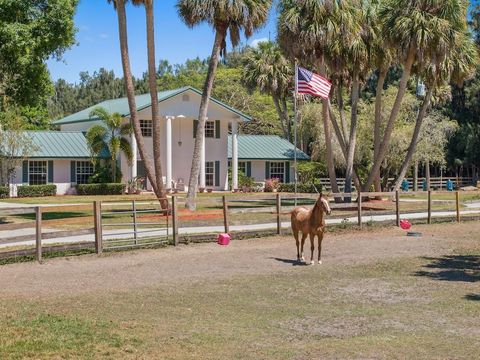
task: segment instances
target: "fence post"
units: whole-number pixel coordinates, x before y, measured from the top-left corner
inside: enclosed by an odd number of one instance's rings
[[[100,255],[103,251],[103,243],[102,226],[101,205],[101,201],[94,201],[94,220],[95,242],[95,252]]]
[[[224,225],[224,229],[225,233],[229,233],[229,229],[228,214],[228,207],[227,200],[225,195],[222,196],[223,208]]]
[[[173,230],[172,228],[173,243],[175,247],[179,244],[178,229],[177,207],[177,199],[175,195],[172,195],[172,224]]]
[[[427,220],[427,224],[431,224],[431,190],[428,190],[428,211]]]
[[[360,191],[358,191],[357,204],[358,221],[358,225],[361,230],[362,228],[362,196]]]
[[[460,222],[460,206],[459,195],[459,191],[456,191],[455,196],[456,194],[456,221],[459,222]]]
[[[137,220],[136,205],[136,201],[134,200],[132,200],[132,205],[133,219],[134,237],[134,241],[135,245],[139,244],[138,243],[137,238]]]
[[[277,226],[277,234],[280,235],[281,233],[281,220],[280,216],[281,212],[281,198],[280,194],[277,193],[276,196],[276,208]]]
[[[396,226],[399,227],[400,227],[400,215],[399,200],[400,200],[399,196],[399,192],[397,189],[395,193],[396,205]]]
[[[35,207],[36,221],[36,257],[38,262],[42,264],[42,229],[41,231],[42,223],[42,209],[40,206],[36,206],[38,207]]]

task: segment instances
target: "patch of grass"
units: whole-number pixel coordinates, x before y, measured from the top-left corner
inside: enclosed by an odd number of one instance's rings
[[[3,330],[0,342],[0,357],[6,359],[34,358],[39,359],[56,358],[60,353],[62,358],[94,358],[119,354],[128,347],[129,343],[136,345],[141,344],[137,338],[127,339],[116,331],[117,324],[100,320],[88,319],[69,315],[42,313],[37,315],[27,314],[18,314],[0,318],[0,323]]]
[[[55,251],[49,252],[44,252],[41,257],[46,260],[61,257],[77,256],[89,254],[93,254],[95,252],[94,249],[90,249],[84,248],[86,249],[70,250]],[[0,265],[6,265],[16,263],[36,261],[36,255],[21,255],[17,256],[8,258],[0,259]],[[1,251],[11,250],[8,248],[4,249]]]
[[[359,265],[296,267],[275,273],[236,276],[222,280],[198,280],[186,283],[158,285],[113,293],[88,293],[71,297],[52,297],[42,300],[27,299],[4,302],[5,314],[14,308],[12,317],[0,316],[0,325],[4,330],[0,342],[0,356],[47,358],[54,355],[60,358],[130,358],[205,359],[379,358],[469,358],[480,350],[476,312],[478,308],[477,296],[467,284],[453,281],[447,282],[416,276],[415,272],[431,262],[421,257],[403,257],[385,261],[376,261]]]

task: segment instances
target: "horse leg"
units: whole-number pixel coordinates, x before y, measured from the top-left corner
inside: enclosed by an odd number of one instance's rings
[[[305,262],[305,259],[303,254],[304,250],[304,246],[307,235],[308,234],[306,234],[302,232],[301,247],[301,254],[300,261]]]
[[[324,235],[323,231],[322,233],[318,235],[318,263],[320,264],[322,263],[321,258],[322,243]]]
[[[297,261],[300,261],[300,247],[299,238],[299,234],[298,230],[293,230],[293,234],[296,242],[297,254]]]
[[[314,265],[314,245],[315,235],[311,233],[310,234],[309,238],[310,236],[311,250],[311,258],[310,265]]]

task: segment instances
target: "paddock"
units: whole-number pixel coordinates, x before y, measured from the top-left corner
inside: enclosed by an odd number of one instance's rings
[[[480,223],[417,225],[416,229],[424,234],[421,238],[407,238],[402,230],[394,227],[357,231],[339,229],[326,235],[322,254],[323,265],[311,267],[297,264],[294,240],[288,236],[234,241],[227,248],[210,243],[50,259],[40,265],[34,262],[0,266],[0,330],[0,358],[77,358],[252,359],[372,358],[381,359],[404,358],[471,358],[480,352],[480,331],[478,325],[480,310]]]

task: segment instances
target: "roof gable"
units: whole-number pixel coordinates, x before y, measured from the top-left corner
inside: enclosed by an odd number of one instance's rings
[[[295,154],[294,149],[294,145],[287,140],[275,135],[238,135],[238,159],[255,160],[294,160]],[[310,160],[309,156],[299,149],[295,147],[298,160]],[[232,158],[231,141],[231,136],[228,137],[228,157]]]
[[[104,107],[111,113],[118,112],[124,117],[128,117],[130,114],[128,100],[125,96],[124,98],[106,100],[76,113],[69,115],[61,119],[51,122],[55,125],[59,125],[83,122],[95,121],[100,120],[97,118],[90,118],[90,112],[97,107]],[[158,99],[159,103],[188,91],[192,91],[202,96],[202,92],[192,87],[189,86],[181,88],[167,91],[158,92]],[[151,106],[151,98],[149,93],[145,94],[135,96],[137,111],[140,111]],[[214,103],[236,114],[246,121],[250,121],[252,118],[218,100],[210,96],[210,100]]]

